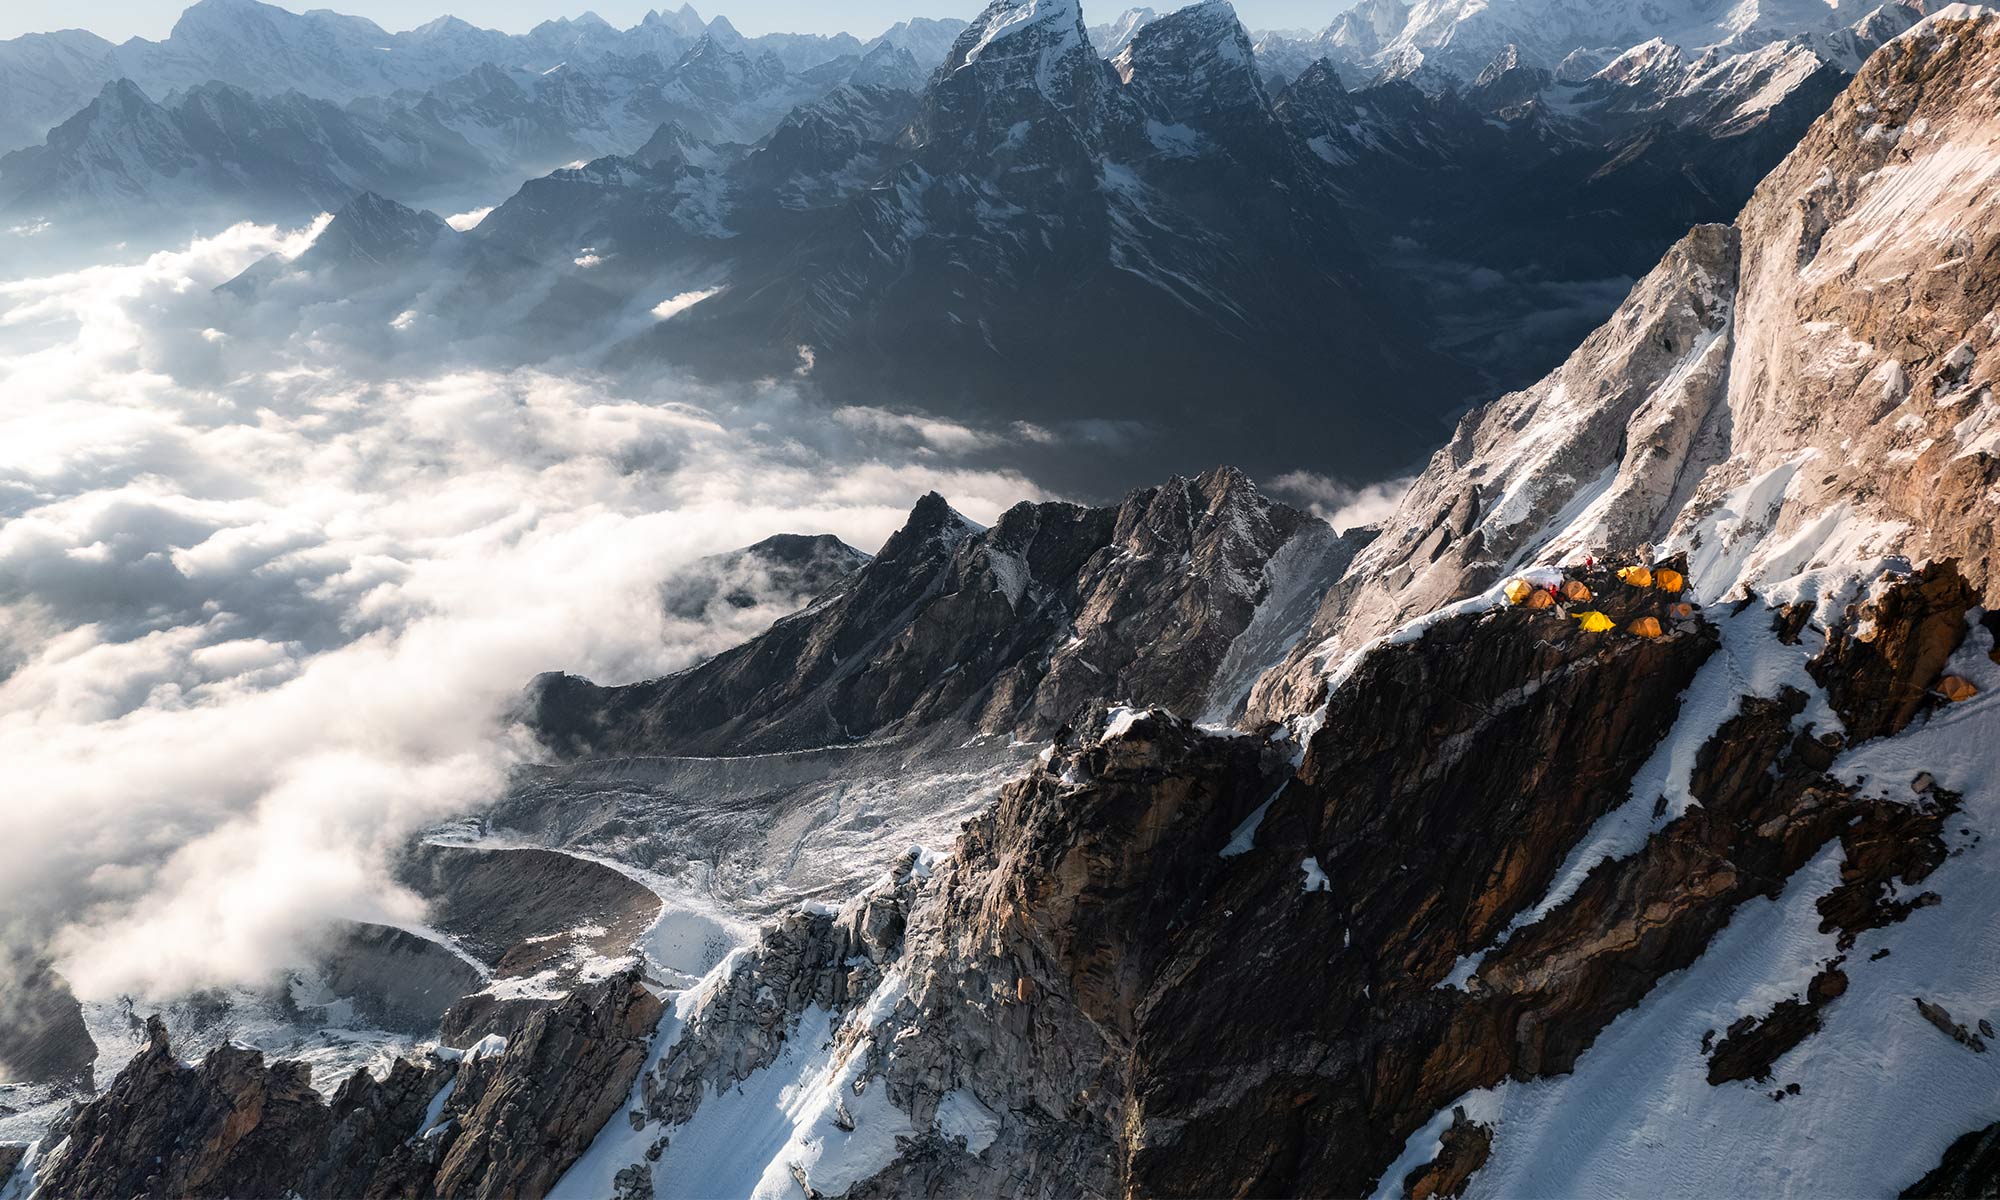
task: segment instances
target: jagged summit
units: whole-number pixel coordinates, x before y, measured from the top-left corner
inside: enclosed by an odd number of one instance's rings
[[[1104,65],[1091,48],[1077,0],[995,0],[957,38],[929,87],[916,129],[918,140],[933,155],[945,154],[953,160],[982,157],[1025,134],[1047,136],[1040,126],[1059,121],[1084,140],[1099,136],[1111,99],[1111,88]]]
[[[978,531],[980,527],[956,511],[940,493],[933,491],[925,494],[913,507],[904,525],[884,543],[877,558],[893,562],[907,561],[934,552],[939,545],[951,545]]]
[[[1138,30],[1112,63],[1122,82],[1147,94],[1149,106],[1180,121],[1193,123],[1216,116],[1268,117],[1269,99],[1265,93],[1251,41],[1228,0],[1202,0],[1155,20]]]

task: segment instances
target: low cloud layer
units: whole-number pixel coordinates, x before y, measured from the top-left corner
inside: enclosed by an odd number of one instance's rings
[[[1351,486],[1325,476],[1303,471],[1293,471],[1271,480],[1270,489],[1277,495],[1303,504],[1313,513],[1326,521],[1338,531],[1383,523],[1392,517],[1415,480],[1413,475],[1359,487]]]
[[[419,904],[386,881],[385,861],[414,830],[482,803],[529,748],[502,717],[532,674],[558,668],[619,682],[678,669],[752,633],[773,611],[761,603],[692,623],[663,615],[659,588],[696,559],[780,532],[829,532],[871,551],[932,487],[980,521],[1040,492],[1019,475],[956,464],[956,454],[1038,434],[821,411],[784,381],[725,395],[661,380],[638,385],[585,372],[455,365],[418,371],[409,352],[388,360],[309,320],[268,337],[246,330],[211,290],[266,254],[296,255],[315,232],[245,226],[138,263],[0,283],[0,575],[0,760],[8,764],[7,836],[0,840],[0,913],[9,942],[51,947],[79,994],[97,998],[259,982],[296,959],[326,919],[414,920]]]

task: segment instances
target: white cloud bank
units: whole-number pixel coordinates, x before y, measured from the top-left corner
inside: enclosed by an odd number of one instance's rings
[[[640,393],[595,375],[453,366],[430,374],[371,377],[366,357],[311,329],[270,339],[201,336],[224,322],[211,289],[268,253],[297,254],[316,232],[244,226],[144,262],[0,284],[0,555],[0,762],[6,763],[6,836],[0,839],[0,917],[10,938],[54,945],[63,971],[86,999],[258,982],[292,961],[327,918],[400,919],[417,915],[417,900],[387,882],[385,862],[412,832],[490,797],[527,748],[502,718],[531,675],[558,668],[617,682],[674,670],[745,636],[769,611],[746,609],[740,624],[669,621],[658,588],[683,563],[782,531],[829,532],[871,550],[930,487],[979,520],[1039,492],[1019,476],[952,466],[950,453],[983,444],[982,435],[918,427],[926,455],[908,454],[909,427],[825,416],[781,386],[729,397],[652,386]]]
[[[1304,471],[1293,471],[1273,479],[1270,485],[1272,492],[1304,502],[1311,511],[1339,531],[1382,523],[1392,517],[1415,481],[1416,476],[1408,476],[1356,488],[1322,475]]]

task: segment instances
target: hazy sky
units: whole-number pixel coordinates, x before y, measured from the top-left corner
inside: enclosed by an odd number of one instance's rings
[[[449,13],[483,26],[518,32],[552,16],[594,11],[620,27],[635,23],[651,7],[679,7],[677,0],[494,0],[283,0],[283,6],[299,11],[322,6],[370,18],[396,32]],[[695,1],[704,16],[725,15],[742,31],[751,35],[777,30],[830,33],[847,30],[865,38],[910,15],[972,17],[984,4],[980,0],[723,0]],[[0,0],[0,37],[79,26],[116,41],[132,36],[164,37],[188,0]],[[1240,16],[1252,28],[1321,27],[1353,0],[1236,0]],[[1142,3],[1163,11],[1180,5],[1174,0],[1086,0],[1086,16],[1096,23],[1127,7]]]

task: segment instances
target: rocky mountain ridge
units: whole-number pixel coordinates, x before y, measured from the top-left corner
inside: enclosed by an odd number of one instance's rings
[[[1135,493],[1115,508],[1022,503],[985,530],[971,524],[933,493],[871,560],[808,608],[750,642],[675,677],[608,689],[568,676],[545,677],[532,689],[529,722],[544,740],[575,756],[771,753],[886,738],[1046,737],[1106,696],[1226,718],[1314,597],[1352,556],[1362,537],[1339,538],[1322,521],[1262,498],[1240,472],[1222,470]]]

